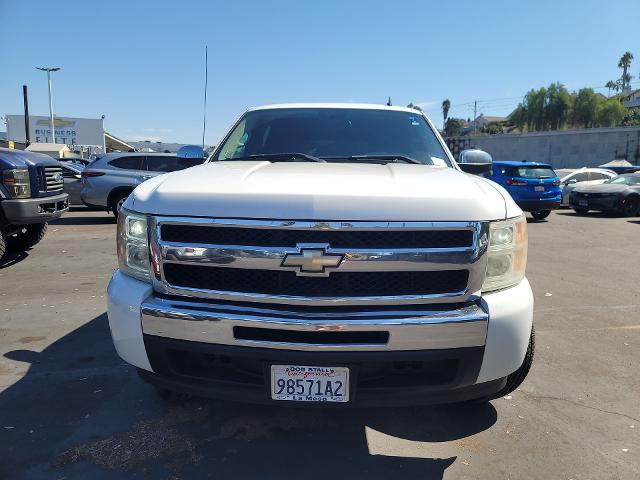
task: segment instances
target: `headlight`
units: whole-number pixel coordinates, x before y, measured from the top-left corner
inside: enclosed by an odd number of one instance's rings
[[[147,221],[146,216],[121,209],[118,216],[117,227],[117,248],[119,267],[122,272],[139,280],[148,281],[150,277],[149,272],[150,267],[149,256],[149,250],[147,232]]]
[[[3,171],[3,183],[8,190],[12,198],[28,198],[31,196],[29,176],[29,171],[25,169],[11,169]]]
[[[528,238],[526,216],[522,215],[508,220],[491,222],[489,233],[489,245],[487,255],[486,275],[482,288],[483,293],[489,292],[510,287],[516,285],[524,278],[527,259]]]

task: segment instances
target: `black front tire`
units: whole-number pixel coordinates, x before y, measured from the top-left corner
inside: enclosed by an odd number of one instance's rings
[[[1,231],[0,232],[0,263],[2,263],[2,261],[6,252],[6,242],[4,237]]]
[[[626,198],[623,204],[623,215],[630,217],[637,216],[640,211],[640,198],[634,195]]]
[[[474,403],[481,402],[485,402],[503,397],[513,392],[523,383],[529,372],[533,362],[535,347],[535,331],[532,325],[532,329],[528,346],[522,365],[513,373],[508,376],[506,384],[501,390],[492,395],[475,400]]]
[[[117,220],[119,212],[120,207],[126,200],[131,192],[120,192],[122,193],[117,193],[113,195],[109,204],[109,208],[113,214],[116,220]]]
[[[535,212],[531,212],[532,215],[535,220],[542,220],[546,218],[550,215],[551,211],[552,210],[542,210]]]
[[[18,250],[26,250],[33,247],[40,242],[47,232],[48,224],[46,223],[42,223],[40,224],[34,224],[26,225],[17,233],[11,236],[7,240],[7,244],[11,249]]]

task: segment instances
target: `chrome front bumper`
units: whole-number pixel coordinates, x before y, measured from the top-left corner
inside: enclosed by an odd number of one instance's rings
[[[271,305],[251,305],[235,303],[204,301],[194,301],[152,295],[145,300],[141,307],[142,330],[145,335],[212,344],[290,350],[315,351],[391,351],[445,349],[484,346],[487,337],[488,313],[476,303],[406,307],[389,305],[386,309],[346,308],[337,309],[323,308],[308,308],[298,309],[291,306],[275,307]],[[353,333],[376,332],[383,335],[364,334],[362,338],[386,338],[382,341],[353,343],[352,339],[359,336]],[[269,329],[268,335],[259,335],[254,339],[237,333],[248,329]],[[291,340],[296,332],[307,332],[300,336],[303,340]],[[323,336],[324,332],[334,332],[329,343]],[[340,341],[340,333],[353,332],[345,336],[345,342]],[[279,333],[286,340],[278,340]]]

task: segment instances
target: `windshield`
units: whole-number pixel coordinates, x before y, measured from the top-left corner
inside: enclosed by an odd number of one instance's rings
[[[631,185],[640,184],[640,176],[637,175],[631,176],[620,175],[620,176],[615,177],[605,182],[605,183],[616,184],[622,184]]]
[[[513,176],[524,178],[533,178],[537,179],[546,178],[553,178],[557,176],[553,169],[548,166],[520,166],[515,168],[515,172]]]
[[[247,113],[231,132],[212,159],[217,160],[247,159],[259,155],[288,154],[296,153],[336,162],[376,162],[376,156],[388,157],[384,159],[377,158],[379,162],[393,161],[393,156],[403,157],[407,160],[416,160],[420,163],[429,165],[452,166],[435,134],[420,113],[387,110],[334,108],[289,108],[251,111]],[[352,158],[366,156],[371,158]]]

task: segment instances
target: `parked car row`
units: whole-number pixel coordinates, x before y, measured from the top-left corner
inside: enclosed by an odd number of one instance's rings
[[[81,201],[88,206],[109,211],[117,218],[119,209],[132,191],[143,182],[151,178],[166,173],[180,170],[203,163],[204,159],[200,150],[200,156],[183,155],[156,153],[108,153],[91,162],[82,172],[82,188],[80,193]]]
[[[579,214],[586,214],[589,210],[611,212],[627,216],[640,216],[640,173],[618,174],[610,169],[600,168],[582,168],[573,170],[561,169],[555,171],[550,165],[538,162],[518,161],[494,161],[488,153],[475,149],[460,152],[459,161],[460,167],[469,173],[478,174],[495,182],[504,187],[521,209],[526,212],[530,212],[534,219],[541,220],[547,217],[553,209],[563,206],[570,206]]]

